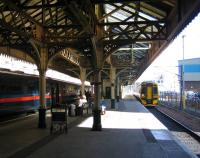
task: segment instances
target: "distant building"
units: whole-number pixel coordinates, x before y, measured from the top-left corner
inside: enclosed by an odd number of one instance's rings
[[[179,67],[179,72],[180,79],[181,81],[181,77],[183,73],[183,77],[185,82],[185,91],[189,91],[200,92],[200,58],[192,58],[194,59],[190,59],[180,60],[178,61]]]

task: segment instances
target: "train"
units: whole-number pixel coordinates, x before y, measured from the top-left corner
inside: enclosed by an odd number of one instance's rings
[[[154,107],[158,105],[159,95],[158,86],[155,82],[149,81],[145,81],[141,83],[138,88],[139,88],[139,96],[138,96],[140,101],[144,106],[153,107]]]
[[[0,70],[0,116],[12,115],[13,114],[20,113],[24,113],[37,111],[39,107],[39,76],[35,75],[31,75],[19,72],[3,71]],[[46,80],[47,81],[46,88],[46,104],[47,108],[56,103],[63,103],[64,98],[66,102],[70,104],[70,103],[78,99],[78,95],[80,92],[80,84],[74,83],[72,82],[74,81],[65,81],[47,77]]]

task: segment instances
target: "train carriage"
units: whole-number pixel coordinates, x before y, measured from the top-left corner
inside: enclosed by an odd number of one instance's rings
[[[28,75],[23,73],[7,71],[0,71],[0,116],[5,116],[11,114],[28,112],[35,111],[38,109],[39,105],[39,79],[37,75]],[[80,84],[74,83],[71,81],[69,82],[55,79],[48,77],[46,79],[47,83],[46,88],[46,104],[47,108],[54,104],[58,103],[62,103],[64,98],[67,96],[69,103],[70,103],[76,99],[78,99],[73,96],[77,96],[79,92],[80,88]]]
[[[141,83],[140,92],[140,97],[141,103],[145,106],[157,106],[158,104],[159,94],[158,89],[158,85],[156,83],[152,82],[143,82]]]

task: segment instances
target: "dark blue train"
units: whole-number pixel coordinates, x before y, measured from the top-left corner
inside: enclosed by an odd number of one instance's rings
[[[6,71],[0,71],[0,116],[4,116],[9,114],[20,113],[28,112],[37,110],[39,106],[39,81],[38,76],[34,75],[29,75],[22,73],[17,73]],[[68,96],[68,103],[73,102],[74,99],[77,99],[77,94],[80,88],[80,85],[70,83],[50,78],[47,78],[46,99],[46,103],[47,107],[51,106],[53,104],[58,103],[62,103],[62,98],[65,98],[65,102],[66,100],[66,96]]]

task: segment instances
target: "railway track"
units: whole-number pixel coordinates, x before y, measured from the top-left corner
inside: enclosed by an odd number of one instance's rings
[[[200,158],[200,136],[199,136],[191,130],[186,127],[169,116],[163,113],[156,108],[148,108],[148,109],[159,121],[163,123],[174,136],[184,144],[194,153]]]

